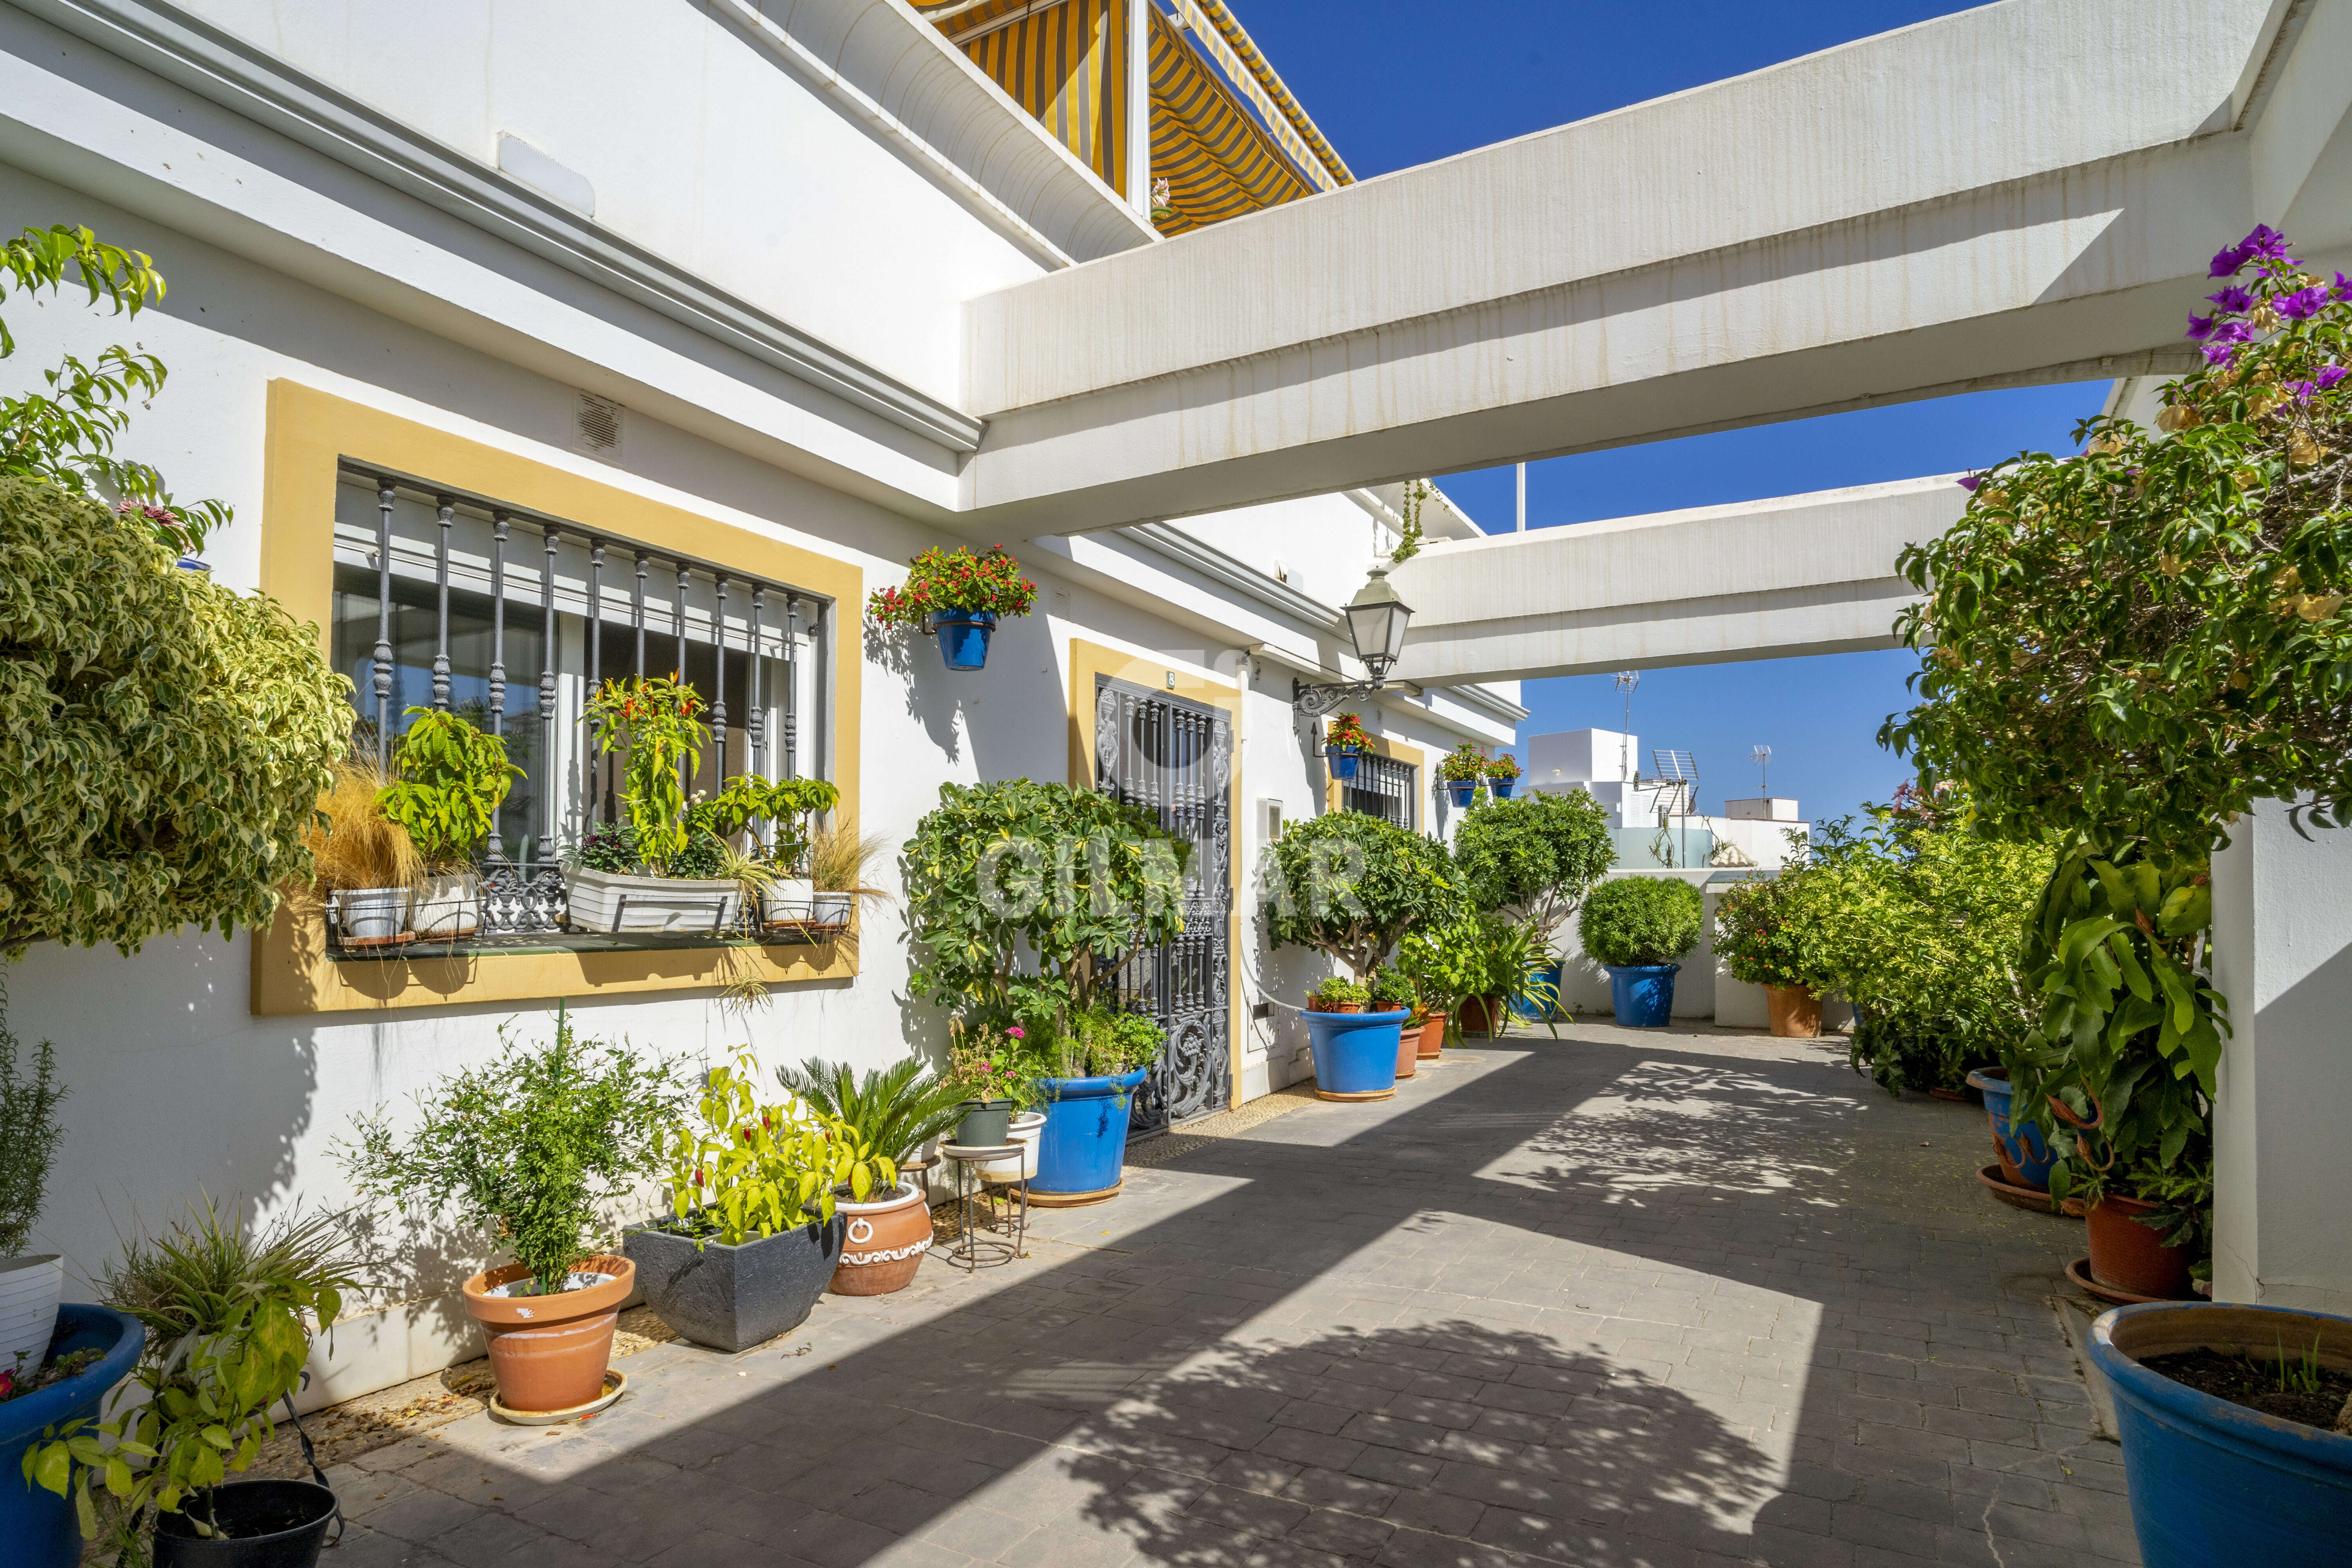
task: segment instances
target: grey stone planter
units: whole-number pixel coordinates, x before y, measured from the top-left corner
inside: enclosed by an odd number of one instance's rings
[[[666,1323],[689,1341],[729,1352],[740,1352],[791,1330],[803,1321],[837,1267],[845,1226],[838,1215],[829,1226],[814,1224],[736,1247],[708,1241],[698,1252],[692,1239],[660,1230],[640,1229],[627,1234],[623,1251],[635,1265],[637,1282],[646,1300]]]

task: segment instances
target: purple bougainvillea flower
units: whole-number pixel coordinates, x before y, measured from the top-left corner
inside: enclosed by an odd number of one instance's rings
[[[2338,271],[2334,276],[2334,285],[2330,291],[2332,298],[2340,300],[2352,300],[2352,279],[2348,279],[2345,273]]]
[[[2316,389],[2314,382],[2307,380],[2287,384],[2285,389],[2296,402],[2309,402],[2314,395]]]
[[[2209,274],[2210,278],[2227,278],[2238,271],[2248,260],[2248,253],[2242,245],[2225,248],[2216,253],[2211,259]]]
[[[2254,297],[2246,289],[2233,285],[2205,298],[2219,307],[2221,313],[2231,313],[2251,309]]]
[[[2286,254],[2289,243],[2284,235],[2265,224],[2259,224],[2236,247],[2246,260],[2276,259],[2293,265],[2299,264]]]
[[[1969,473],[1960,477],[1956,482],[1962,488],[1972,492],[1978,489],[1985,477],[1977,473]]]
[[[2327,290],[2325,285],[2315,284],[2305,289],[2280,297],[2276,301],[2276,307],[2281,314],[2290,320],[2302,321],[2318,313],[2327,303]]]
[[[2315,378],[2317,387],[2323,391],[2330,389],[2345,379],[2352,371],[2342,365],[2331,364],[2319,369]]]
[[[2192,341],[2202,342],[2211,335],[2217,324],[2216,319],[2212,317],[2200,317],[2191,314],[2188,319],[2189,325],[2186,336]]]
[[[2232,321],[2221,323],[2212,330],[2210,340],[2216,344],[2240,343],[2250,342],[2253,335],[2252,328],[2248,323]]]
[[[2201,352],[2210,365],[2219,366],[2227,363],[2234,353],[2234,348],[2231,345],[2215,343],[2205,346]]]

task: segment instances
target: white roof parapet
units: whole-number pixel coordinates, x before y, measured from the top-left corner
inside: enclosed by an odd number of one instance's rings
[[[1935,537],[1958,519],[1968,498],[1950,475],[1490,536],[1477,541],[1433,544],[1394,572],[1392,581],[1416,610],[1396,679],[1435,685],[1895,647],[1892,620],[1918,595],[1894,570],[1902,547]]]

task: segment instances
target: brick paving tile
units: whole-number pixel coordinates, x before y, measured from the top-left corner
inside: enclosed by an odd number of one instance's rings
[[[633,1357],[630,1396],[594,1424],[517,1429],[476,1415],[336,1469],[351,1527],[339,1568],[604,1568],[608,1563],[804,1568],[1905,1568],[2135,1563],[2119,1452],[2102,1439],[2045,1301],[2082,1245],[2080,1223],[2002,1208],[1980,1192],[1981,1114],[1927,1099],[1893,1100],[1843,1069],[1843,1046],[1708,1028],[1633,1032],[1578,1021],[1549,1037],[1452,1052],[1384,1103],[1312,1106],[1130,1171],[1116,1203],[1032,1215],[1028,1257],[970,1276],[932,1257],[908,1289],[887,1298],[827,1298],[784,1339],[733,1358],[673,1342]]]

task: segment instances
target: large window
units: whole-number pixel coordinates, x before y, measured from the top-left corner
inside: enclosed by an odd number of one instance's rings
[[[1413,764],[1368,752],[1360,759],[1355,778],[1342,784],[1341,808],[1381,818],[1408,829],[1414,827],[1415,780],[1418,770]]]
[[[503,738],[522,775],[514,784],[485,856],[482,935],[545,934],[563,924],[558,856],[592,823],[618,817],[621,757],[601,753],[579,720],[583,697],[599,679],[677,673],[705,700],[713,737],[691,787],[714,794],[730,777],[826,775],[823,626],[832,602],[785,584],[762,581],[661,551],[653,542],[599,535],[485,498],[452,494],[407,479],[346,471],[337,490],[332,640],[336,667],[352,681],[355,748],[388,759],[413,708],[454,710]]]

